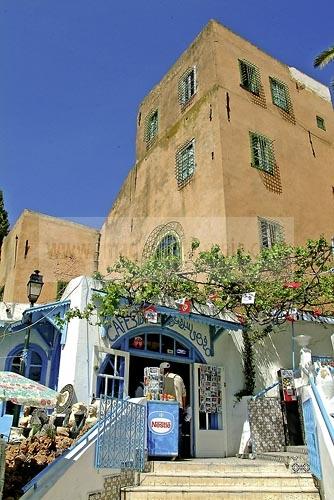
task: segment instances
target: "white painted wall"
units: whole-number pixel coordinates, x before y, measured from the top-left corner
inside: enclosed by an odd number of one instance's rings
[[[285,322],[278,330],[271,333],[265,340],[257,342],[254,348],[256,369],[257,373],[256,388],[257,391],[268,386],[277,380],[277,371],[281,368],[292,369],[292,336],[291,323]],[[333,356],[333,349],[331,341],[331,336],[334,331],[334,325],[324,325],[317,322],[307,321],[298,321],[294,323],[295,336],[304,334],[311,336],[309,347],[313,355]],[[300,360],[300,348],[295,340],[295,367],[298,369]],[[275,389],[267,395],[276,395],[276,389]]]
[[[19,321],[22,317],[22,313],[27,309],[30,307],[29,303],[10,303],[0,302],[0,324],[2,321],[6,322]]]
[[[85,320],[81,320],[76,318],[69,321],[66,342],[61,352],[58,386],[59,391],[66,384],[74,384],[77,400],[86,403],[90,403],[94,389],[92,385],[93,361],[93,349],[95,344],[104,343],[99,337],[99,327],[90,324]],[[71,301],[71,308],[76,308],[83,310],[91,300],[93,293],[92,288],[99,288],[99,282],[85,276],[81,276],[72,280],[67,287],[63,296]]]
[[[315,92],[318,96],[327,101],[331,102],[331,98],[329,88],[316,80],[303,73],[297,69],[293,67],[289,67],[290,74],[292,78],[300,84],[305,86],[305,89]]]

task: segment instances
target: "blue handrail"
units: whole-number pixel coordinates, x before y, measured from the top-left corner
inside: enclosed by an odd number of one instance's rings
[[[267,392],[278,385],[280,383],[277,381],[275,382],[269,386],[255,394],[252,399],[255,400],[261,397]]]
[[[309,380],[316,400],[320,411],[326,426],[331,438],[333,445],[334,443],[334,429],[333,424],[330,419],[328,415],[328,413],[322,401],[322,399],[318,390],[315,383],[314,382],[310,376]]]

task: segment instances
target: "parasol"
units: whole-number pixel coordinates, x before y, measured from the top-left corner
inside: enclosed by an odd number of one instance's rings
[[[0,401],[10,401],[15,404],[46,408],[52,408],[56,406],[61,397],[59,393],[41,384],[16,373],[8,371],[0,371]]]

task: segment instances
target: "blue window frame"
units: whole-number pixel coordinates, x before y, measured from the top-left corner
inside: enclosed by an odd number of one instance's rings
[[[29,350],[26,362],[25,376],[44,385],[45,384],[48,360],[46,354],[42,348],[36,344],[30,344]],[[20,359],[24,345],[20,344],[14,348],[9,352],[5,361],[5,370],[19,373],[20,365]],[[14,409],[14,404],[10,402],[5,402],[0,410],[0,414],[12,414]]]
[[[26,363],[26,370],[24,376],[45,385],[47,367],[47,356],[45,352],[41,347],[36,344],[30,344],[29,352],[28,353]],[[13,349],[9,352],[5,364],[5,370],[11,371],[19,373],[20,363],[20,359],[23,349],[23,344],[20,344]]]
[[[192,353],[190,348],[186,346],[183,342],[170,335],[166,335],[162,333],[148,332],[140,335],[136,334],[128,339],[128,347],[130,352],[144,352],[152,354],[155,353],[161,355],[174,357],[181,359],[192,359]]]

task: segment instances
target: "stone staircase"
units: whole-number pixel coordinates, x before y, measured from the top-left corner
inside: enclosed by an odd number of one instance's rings
[[[309,473],[292,473],[288,470],[283,462],[274,462],[260,459],[250,460],[235,458],[228,458],[224,459],[191,459],[178,462],[162,461],[151,462],[151,472],[139,474],[138,486],[126,487],[121,490],[121,500],[160,500],[171,499],[176,500],[188,498],[194,500],[217,499],[250,499],[254,500],[263,499],[272,500],[276,499],[287,500],[319,500],[320,496]]]
[[[269,452],[264,452],[257,454],[257,458],[274,462],[278,462],[283,463],[289,468],[290,472],[295,473],[309,473],[310,471],[306,446],[286,446],[285,451]]]

